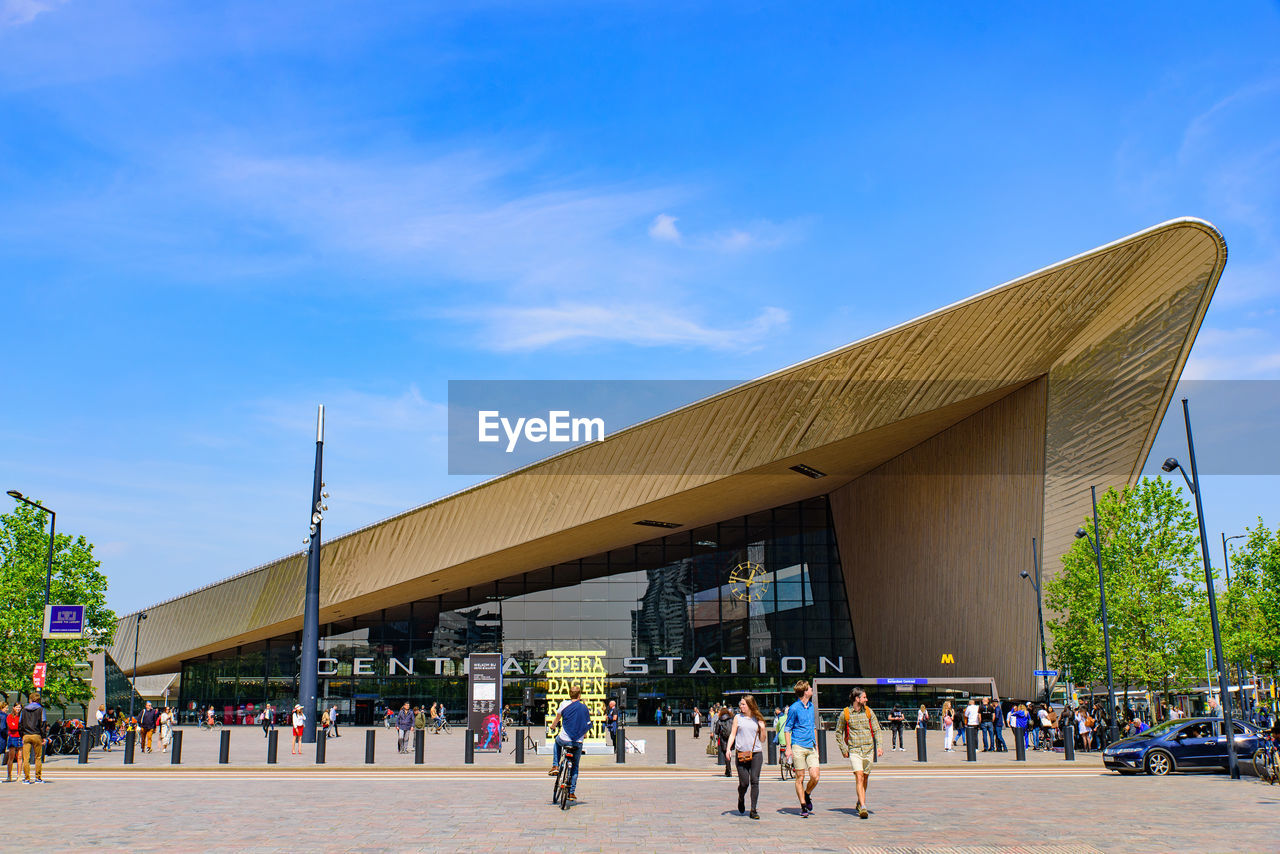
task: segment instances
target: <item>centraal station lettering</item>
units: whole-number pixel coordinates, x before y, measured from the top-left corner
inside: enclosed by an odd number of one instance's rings
[[[744,656],[697,657],[691,660],[680,656],[660,656],[652,661],[635,657],[622,658],[622,671],[612,675],[623,676],[671,675],[802,674],[809,672],[810,658],[805,656],[752,657]],[[347,661],[331,657],[319,658],[318,675],[324,677],[348,676],[361,677],[385,677],[458,676],[467,674],[467,660],[443,657],[407,658],[403,660],[396,658],[354,657]],[[553,676],[566,667],[566,658],[561,655],[536,659],[505,658],[503,662],[502,675],[512,677]],[[845,674],[845,656],[817,656],[817,674]],[[592,656],[589,663],[593,669],[601,666],[598,658]]]

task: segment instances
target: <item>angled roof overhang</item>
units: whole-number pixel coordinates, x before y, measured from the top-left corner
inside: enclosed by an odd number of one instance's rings
[[[691,527],[827,493],[1041,376],[1049,377],[1045,473],[1045,567],[1055,566],[1088,502],[1088,485],[1116,485],[1137,479],[1226,260],[1226,244],[1214,227],[1198,219],[1173,220],[1040,270],[909,322],[487,482],[327,542],[323,546],[321,621],[328,622],[654,538],[656,530],[633,524],[642,519],[672,520]],[[301,629],[305,558],[300,552],[150,608],[139,654],[139,673],[171,672],[181,660]],[[134,614],[120,618],[114,657],[132,653]],[[789,469],[800,462],[829,473],[822,479],[804,478]]]

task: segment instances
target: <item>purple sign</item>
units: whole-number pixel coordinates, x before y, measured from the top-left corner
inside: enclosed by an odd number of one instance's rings
[[[48,605],[46,614],[45,636],[52,639],[61,638],[78,638],[82,637],[84,629],[85,605]]]

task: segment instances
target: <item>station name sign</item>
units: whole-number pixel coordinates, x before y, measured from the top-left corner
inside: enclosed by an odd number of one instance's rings
[[[776,674],[799,675],[809,672],[813,657],[799,656],[739,656],[705,657],[658,656],[651,660],[641,657],[622,658],[622,670],[615,676]],[[467,670],[466,660],[447,657],[410,657],[403,659],[392,657],[355,657],[348,659],[321,656],[318,660],[317,675],[323,677],[349,676],[360,677],[408,677],[465,675]],[[536,659],[503,658],[502,669],[503,677],[552,676],[573,664],[562,652],[559,656]],[[817,656],[815,661],[818,675],[845,673],[844,656]]]

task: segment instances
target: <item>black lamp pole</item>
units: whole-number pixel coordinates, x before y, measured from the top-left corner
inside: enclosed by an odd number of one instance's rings
[[[129,717],[133,719],[135,704],[135,697],[138,693],[136,684],[137,680],[138,656],[140,629],[141,622],[147,619],[148,615],[144,612],[139,612],[135,621],[135,645],[133,665],[133,677],[130,694],[130,704]]]
[[[316,739],[315,729],[318,705],[319,600],[320,588],[320,556],[322,509],[322,473],[324,408],[322,404],[318,410],[313,490],[309,516],[308,558],[304,604],[302,646],[300,659],[299,700],[304,709],[305,717],[302,742],[314,743]]]
[[[1169,458],[1161,465],[1164,472],[1171,473],[1175,468],[1181,473],[1194,497],[1195,501],[1211,622],[1216,654],[1224,729],[1228,750],[1228,760],[1229,772],[1232,779],[1240,779],[1235,743],[1235,735],[1230,708],[1227,673],[1223,653],[1214,586],[1206,533],[1191,424],[1190,424],[1188,399],[1183,396],[1182,401],[1187,436],[1189,457],[1192,471],[1189,477],[1176,458]]]
[[[50,532],[44,600],[46,614],[49,606],[52,565],[55,535],[56,513],[50,509],[25,497],[18,490],[9,490],[7,494],[17,500],[27,504],[50,515]],[[46,663],[46,640],[44,636],[43,615],[42,618],[39,663]]]
[[[1042,601],[1042,590],[1038,548],[1036,538],[1032,536],[1032,544],[1034,575],[1033,581],[1026,571],[1022,571],[1021,576],[1031,582],[1036,593],[1040,642],[1040,648],[1042,664],[1042,671],[1048,672]],[[1041,676],[1044,681],[1044,700],[1047,704],[1050,699],[1050,692],[1047,676]]]
[[[1094,527],[1094,535],[1090,539],[1094,548],[1099,580],[1101,615],[1104,638],[1104,646],[1107,674],[1109,705],[1109,744],[1119,740],[1116,702],[1114,689],[1113,670],[1109,639],[1109,622],[1105,594],[1105,587],[1100,548],[1100,531],[1098,519],[1096,499],[1096,487],[1091,485],[1091,493]],[[1076,533],[1076,538],[1087,537],[1088,533],[1081,527]]]
[[[1246,535],[1235,535],[1228,537],[1221,531],[1227,589],[1229,593],[1231,584],[1230,571],[1230,562],[1227,549],[1227,543],[1232,540],[1239,539],[1247,539]],[[1243,688],[1244,682],[1244,675],[1242,666],[1237,661],[1237,684],[1239,688],[1239,704],[1242,717],[1247,715]],[[1235,620],[1234,602],[1232,604],[1232,620]]]

